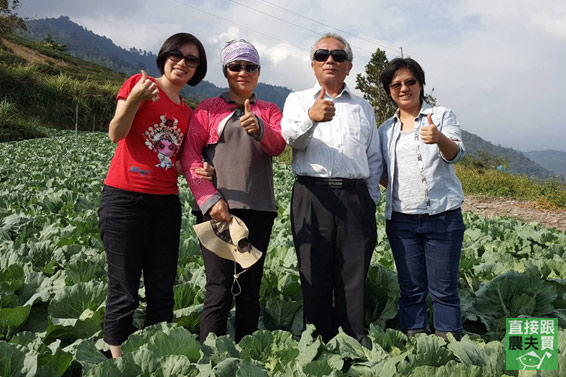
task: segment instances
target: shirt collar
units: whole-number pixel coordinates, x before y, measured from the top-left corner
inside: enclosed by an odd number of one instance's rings
[[[237,102],[231,98],[228,91],[227,91],[222,93],[218,96],[221,98],[225,101],[230,104],[234,104]],[[251,98],[250,99],[250,103],[254,104],[256,102],[257,98],[256,94],[254,93],[253,93]]]
[[[421,108],[417,117],[418,118],[422,115],[426,115],[434,113],[433,112],[433,106],[432,106],[425,101],[423,101]],[[395,120],[398,121],[400,120],[399,115],[400,111],[398,107],[394,115]]]
[[[320,84],[317,82],[316,82],[313,87],[313,98],[317,99],[315,98],[320,94],[321,88]],[[350,89],[346,83],[344,81],[344,87],[340,94],[339,94],[336,98],[342,97],[341,96],[346,94],[350,95],[352,93]]]
[[[419,113],[419,117],[422,114],[429,115],[427,114],[432,114],[432,111],[433,107],[425,101],[424,100]]]

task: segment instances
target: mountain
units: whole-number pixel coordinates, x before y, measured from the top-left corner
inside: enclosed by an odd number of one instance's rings
[[[67,45],[66,53],[129,75],[136,73],[143,69],[153,76],[158,76],[159,72],[155,64],[156,54],[133,47],[128,50],[115,45],[111,39],[97,34],[72,21],[69,17],[61,16],[57,18],[51,18],[31,20],[26,20],[27,32],[22,32],[23,36],[34,41],[43,41],[47,35],[51,35],[57,43]],[[259,83],[255,91],[259,98],[277,104],[281,110],[287,95],[291,90],[285,87]],[[204,80],[195,87],[186,87],[182,93],[186,97],[197,100],[215,96],[228,89],[219,87],[209,82]]]
[[[56,19],[52,18],[33,20],[26,20],[27,32],[22,32],[23,36],[34,41],[42,41],[47,35],[51,35],[55,41],[61,44],[66,44],[67,48],[66,53],[126,74],[133,74],[144,68],[151,75],[159,74],[155,64],[156,55],[150,52],[131,48],[127,50],[115,45],[111,39],[96,34],[71,20],[67,17],[62,16]]]
[[[468,154],[478,158],[480,151],[484,151],[493,156],[503,159],[505,163],[509,166],[511,172],[515,174],[522,174],[527,175],[530,177],[545,180],[552,176],[556,175],[551,171],[530,159],[521,152],[512,148],[508,148],[493,144],[472,133],[462,130],[462,138]]]
[[[544,151],[539,151],[523,152],[528,158],[534,161],[544,167],[565,178],[566,178],[566,152],[553,150],[542,150]]]

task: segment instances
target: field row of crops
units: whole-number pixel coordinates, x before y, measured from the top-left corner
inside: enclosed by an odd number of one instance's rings
[[[293,174],[287,165],[275,164],[275,183],[279,214],[274,227],[261,290],[261,330],[235,344],[231,337],[210,337],[203,345],[196,341],[204,292],[204,272],[197,240],[192,230],[191,197],[185,182],[181,184],[184,214],[178,273],[175,289],[175,324],[161,324],[135,333],[124,345],[124,356],[120,361],[107,360],[101,331],[106,292],[105,256],[97,229],[97,212],[103,180],[114,147],[103,133],[82,133],[77,136],[64,132],[56,137],[0,144],[0,153],[4,156],[0,164],[0,376],[358,376],[518,376],[516,371],[505,371],[505,317],[556,317],[560,320],[559,370],[540,372],[545,376],[565,376],[566,370],[566,233],[507,219],[488,220],[465,212],[466,232],[461,263],[460,288],[466,337],[460,342],[442,340],[432,335],[409,339],[397,329],[397,302],[399,294],[393,260],[384,231],[383,202],[378,207],[378,241],[368,278],[366,318],[371,349],[362,346],[342,332],[326,345],[312,335],[312,328],[302,331],[302,305],[297,263],[290,232],[289,205]],[[143,322],[143,291],[141,287],[142,306],[135,316],[135,323],[140,329]]]

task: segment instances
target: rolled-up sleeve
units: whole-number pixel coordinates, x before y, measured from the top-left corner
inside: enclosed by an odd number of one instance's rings
[[[452,160],[448,160],[439,152],[440,157],[447,163],[452,164],[457,162],[461,160],[465,155],[465,149],[461,134],[461,129],[458,121],[453,111],[448,109],[447,108],[445,112],[442,116],[442,125],[441,132],[451,140],[457,144],[458,148],[458,153]]]
[[[285,102],[282,120],[281,121],[281,129],[282,135],[286,142],[293,148],[298,150],[302,150],[306,149],[311,139],[317,123],[312,121],[308,115],[308,110],[313,103],[306,103],[299,97],[298,93],[290,93]]]

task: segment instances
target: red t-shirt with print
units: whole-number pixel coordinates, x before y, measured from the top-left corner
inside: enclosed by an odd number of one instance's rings
[[[146,100],[142,102],[133,121],[132,126],[127,136],[119,141],[107,175],[104,183],[109,186],[126,190],[154,194],[178,194],[176,161],[187,131],[188,125],[192,112],[189,106],[182,101],[179,105],[170,100],[165,92],[159,88],[159,101]],[[122,86],[117,96],[117,100],[126,99],[142,75],[136,74],[128,79]],[[148,78],[155,82],[153,78]]]

